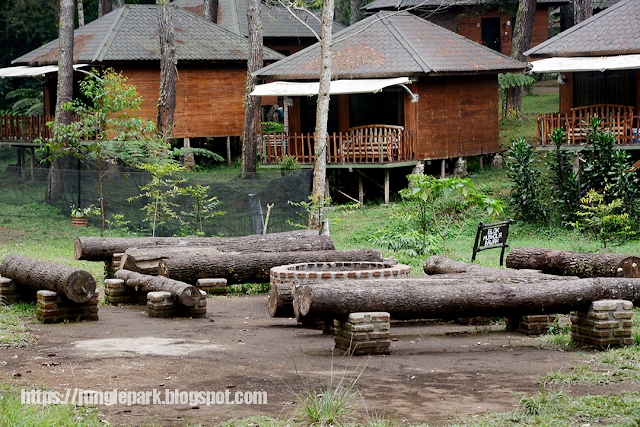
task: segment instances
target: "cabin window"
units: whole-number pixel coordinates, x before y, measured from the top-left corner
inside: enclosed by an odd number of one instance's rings
[[[377,94],[355,94],[349,95],[349,126],[352,127],[376,124],[397,125],[404,126],[404,89],[397,87],[390,87]]]
[[[303,133],[314,133],[316,124],[316,116],[317,96],[310,97],[301,97],[301,129]],[[328,133],[338,132],[338,97],[335,95],[330,97],[329,113],[328,118],[327,129]]]
[[[573,106],[578,107],[602,104],[613,104],[631,106],[637,107],[636,77],[636,70],[612,70],[603,72],[598,71],[584,72],[578,72],[574,73]]]

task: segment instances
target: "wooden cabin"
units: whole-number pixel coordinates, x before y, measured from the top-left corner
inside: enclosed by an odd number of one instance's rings
[[[519,1],[495,2],[480,0],[375,0],[362,8],[366,13],[375,13],[383,10],[394,11],[409,9],[412,13],[485,46],[509,56],[512,48],[512,35]],[[537,0],[532,33],[531,46],[535,46],[549,39],[549,15],[552,8],[569,3],[565,0]]]
[[[525,65],[407,12],[394,13],[380,12],[334,35],[332,80],[347,80],[344,92],[331,97],[328,127],[330,138],[358,140],[357,134],[369,127],[373,133],[387,125],[386,132],[402,127],[399,157],[373,158],[353,156],[346,163],[381,163],[440,159],[494,153],[499,151],[498,124],[498,72],[523,71]],[[302,163],[309,163],[311,154],[306,151],[315,128],[315,96],[291,96],[288,126],[288,152],[298,151]],[[320,45],[316,44],[300,52],[259,70],[256,75],[267,80],[307,82],[319,79]],[[383,89],[364,90],[360,93],[348,91],[350,86],[357,92],[357,83],[363,79],[382,82],[399,77],[408,78],[405,85],[392,84]],[[329,162],[342,162],[343,144],[336,143],[336,152],[329,151]]]
[[[269,3],[261,2],[260,7],[264,46],[279,52],[287,56],[303,49],[317,42],[316,38],[312,31],[296,19],[283,7],[274,2]],[[240,35],[248,37],[247,10],[247,2],[243,0],[218,0],[218,14],[216,23],[226,29]],[[171,4],[185,9],[199,16],[203,16],[204,0],[174,0]],[[317,34],[321,35],[321,26],[319,21],[308,13],[296,12],[299,18]],[[334,20],[333,25],[333,33],[343,30],[346,27]]]
[[[385,200],[389,199],[389,170],[415,165],[419,162],[495,153],[499,152],[498,97],[498,72],[522,72],[526,65],[407,12],[379,12],[334,35],[332,78],[328,130],[327,167],[354,170],[364,168],[385,169]],[[313,149],[315,122],[317,83],[320,67],[320,44],[315,45],[259,70],[256,74],[265,80],[278,82],[258,87],[254,93],[269,96],[276,94],[287,97],[288,120],[285,134],[264,136],[262,158],[263,166],[274,165],[283,154],[295,155],[302,164],[311,164],[314,160]],[[402,177],[410,171],[402,170]]]
[[[173,138],[184,138],[241,136],[243,132],[245,88],[247,73],[248,43],[246,38],[203,19],[181,8],[173,7],[172,14],[175,31],[178,75],[176,108],[174,120]],[[128,77],[128,83],[137,87],[138,93],[144,100],[139,114],[143,119],[156,120],[160,78],[157,5],[127,5],[75,30],[74,39],[74,63],[102,69],[111,67]],[[14,60],[12,64],[34,67],[57,65],[59,40],[55,40]],[[55,112],[57,73],[49,72],[45,74],[45,115]],[[281,54],[265,47],[264,60],[270,62],[283,58]],[[77,81],[86,76],[76,70],[74,94],[78,93]]]
[[[587,20],[559,34],[553,38],[525,52],[531,58],[534,72],[558,73],[559,85],[559,113],[538,115],[538,144],[545,145],[550,143],[549,134],[553,128],[560,127],[568,132],[570,144],[580,144],[586,141],[587,131],[583,122],[596,115],[605,119],[605,123],[616,135],[620,144],[637,144],[640,125],[638,114],[640,103],[640,0],[622,0]]]

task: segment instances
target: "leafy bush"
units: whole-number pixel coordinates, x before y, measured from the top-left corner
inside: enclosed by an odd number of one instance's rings
[[[554,204],[557,211],[564,221],[571,221],[575,219],[575,213],[578,209],[580,192],[580,181],[573,172],[573,164],[572,153],[562,149],[567,140],[567,134],[563,129],[555,128],[550,136],[555,148],[548,156],[548,162],[551,173],[551,188]]]
[[[273,122],[263,122],[262,121],[261,126],[262,133],[283,133],[284,131],[284,125],[283,123]]]
[[[279,163],[281,170],[300,170],[301,166],[299,161],[296,156],[286,154],[286,155],[277,158],[277,162]]]
[[[516,217],[526,221],[539,221],[546,220],[547,215],[540,191],[538,187],[540,183],[540,173],[535,165],[536,161],[535,151],[532,145],[526,142],[524,138],[520,137],[512,141],[508,153],[507,158],[508,162],[507,167],[508,175],[513,184],[511,196],[511,203],[514,209]]]

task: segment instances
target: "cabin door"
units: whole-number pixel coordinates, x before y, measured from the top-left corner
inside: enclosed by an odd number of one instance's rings
[[[482,44],[496,51],[500,51],[500,18],[482,18],[481,23],[481,30]]]

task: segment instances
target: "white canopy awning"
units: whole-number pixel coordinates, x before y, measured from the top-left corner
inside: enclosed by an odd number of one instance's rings
[[[58,67],[53,65],[49,66],[43,66],[37,67],[23,66],[9,67],[0,69],[0,78],[13,77],[29,77],[36,76],[58,71]],[[72,66],[75,69],[82,67],[88,66],[88,64],[77,64]]]
[[[640,54],[633,54],[631,55],[610,56],[602,57],[558,57],[543,59],[531,62],[532,68],[531,72],[543,73],[558,72],[604,71],[609,70],[636,69],[640,68]]]
[[[398,77],[400,78],[377,79],[339,80],[331,81],[330,90],[331,95],[364,93],[376,93],[389,86],[398,85],[409,84],[411,80],[407,77]],[[319,82],[274,82],[257,86],[250,95],[255,96],[309,96],[318,95],[319,91]]]

